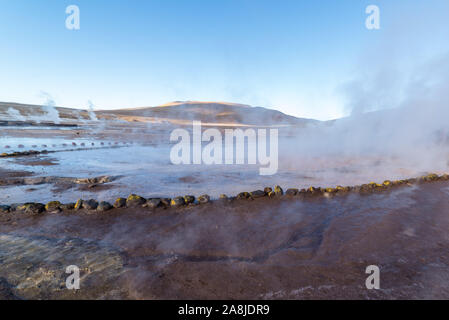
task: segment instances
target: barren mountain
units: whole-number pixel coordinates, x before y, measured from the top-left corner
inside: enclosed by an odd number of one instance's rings
[[[145,118],[151,118],[169,121],[174,120],[188,120],[186,121],[198,120],[207,123],[223,123],[247,125],[304,125],[310,122],[317,122],[313,120],[298,118],[285,114],[279,111],[260,107],[253,107],[246,105],[233,103],[215,102],[207,102],[187,101],[185,102],[175,102],[155,107],[149,107],[129,109],[109,110],[99,111],[98,114],[113,114],[121,118],[131,120],[131,119],[139,121]]]
[[[4,124],[8,121],[36,122],[45,123],[51,122],[72,123],[78,120],[88,120],[95,116],[101,119],[107,118],[108,119],[114,118],[132,122],[168,122],[180,124],[184,123],[187,124],[194,120],[201,121],[206,124],[239,125],[256,125],[260,126],[281,125],[297,125],[301,126],[311,123],[319,122],[317,120],[305,119],[287,115],[279,111],[265,108],[233,103],[213,102],[205,102],[187,101],[185,102],[173,102],[161,106],[126,109],[105,110],[90,112],[82,109],[78,109],[21,104],[0,102],[0,121]]]

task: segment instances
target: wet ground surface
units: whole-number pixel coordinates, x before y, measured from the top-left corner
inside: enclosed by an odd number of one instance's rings
[[[74,129],[46,128],[24,130],[11,128],[2,129],[0,139],[0,153],[22,152],[32,150],[41,151],[46,150],[51,153],[14,157],[0,158],[0,204],[31,202],[45,202],[56,200],[63,202],[75,202],[78,198],[88,199],[92,198],[112,202],[118,197],[125,197],[133,193],[148,197],[171,197],[188,194],[200,195],[206,193],[216,199],[221,194],[235,195],[243,191],[251,191],[265,187],[268,183],[289,188],[305,188],[312,186],[356,185],[374,181],[379,182],[423,175],[429,172],[443,173],[448,171],[449,150],[440,146],[438,153],[418,150],[419,156],[411,154],[406,156],[369,154],[365,155],[324,153],[314,154],[304,145],[296,143],[294,138],[289,138],[292,129],[284,128],[280,130],[279,157],[278,172],[272,176],[260,176],[259,171],[261,165],[173,165],[170,160],[171,146],[168,142],[172,126],[134,123],[106,122],[96,126],[83,124]],[[115,177],[114,181],[103,185],[64,184],[65,179],[92,178],[101,176]],[[429,159],[423,157],[428,153],[434,157]]]
[[[422,299],[449,298],[449,201],[449,183],[440,181],[412,186],[404,186],[393,190],[366,195],[350,194],[328,198],[314,198],[306,200],[285,197],[272,199],[239,200],[229,203],[217,202],[178,209],[116,209],[103,213],[76,212],[33,214],[7,213],[0,215],[0,292],[2,298],[89,299],[358,299]],[[81,289],[75,292],[65,289],[65,267],[76,264],[82,271]],[[380,269],[380,290],[367,290],[365,285],[367,265],[377,265]]]
[[[152,210],[148,208],[116,209],[102,213],[84,211],[40,214],[0,213],[0,299],[312,299],[398,299],[449,298],[449,235],[449,183],[440,181],[365,195],[356,193],[328,198],[301,200],[285,197],[272,199],[238,200],[231,203],[214,202],[198,206]],[[259,175],[259,165],[204,166],[200,165],[175,166],[170,163],[169,126],[115,122],[98,125],[81,124],[76,128],[2,128],[0,132],[0,153],[47,150],[52,153],[16,157],[0,158],[0,204],[49,201],[74,202],[79,198],[111,201],[134,193],[147,197],[170,197],[188,194],[198,195],[208,193],[214,198],[223,193],[231,195],[279,184],[285,189],[318,186],[352,185],[413,177],[430,172],[448,172],[448,150],[440,146],[437,152],[416,151],[419,155],[354,154],[312,153],[305,147],[298,152],[280,130],[279,173],[268,178]],[[76,264],[81,270],[81,290],[73,291],[65,289],[65,267]],[[367,290],[365,269],[368,265],[378,265],[381,271],[381,290]]]

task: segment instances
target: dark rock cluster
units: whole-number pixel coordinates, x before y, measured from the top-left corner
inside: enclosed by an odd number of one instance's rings
[[[172,198],[151,198],[147,199],[134,193],[125,198],[117,198],[113,204],[103,201],[99,202],[94,199],[86,200],[80,199],[75,203],[62,204],[58,201],[51,201],[46,204],[38,203],[32,203],[5,205],[0,205],[0,213],[17,212],[21,212],[33,214],[39,214],[44,212],[57,213],[62,211],[81,210],[104,212],[116,208],[134,208],[141,207],[150,209],[189,206],[210,203],[211,199],[209,195],[205,194],[196,198],[192,195],[179,196]],[[328,197],[339,194],[347,194],[351,192],[356,192],[362,194],[386,191],[387,190],[400,186],[437,181],[445,181],[449,180],[449,174],[439,175],[432,173],[421,177],[393,181],[387,180],[382,183],[371,182],[367,184],[353,186],[319,187],[311,187],[301,190],[294,188],[287,189],[285,193],[281,187],[277,185],[274,189],[267,187],[263,190],[257,190],[250,192],[242,192],[233,197],[229,197],[225,194],[221,194],[218,201],[230,202],[236,200],[252,200],[265,197],[274,198],[287,197],[285,198],[300,197],[323,196]]]

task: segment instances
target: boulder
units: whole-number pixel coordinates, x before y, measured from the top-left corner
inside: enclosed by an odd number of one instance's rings
[[[237,199],[246,199],[250,197],[250,193],[246,192],[242,192],[237,195]]]
[[[10,212],[18,211],[17,210],[17,209],[20,205],[21,204],[14,203],[10,205]]]
[[[161,204],[165,207],[169,207],[171,203],[171,199],[169,198],[161,198]]]
[[[60,205],[61,207],[61,203],[58,201],[50,201],[52,202],[48,202],[45,206],[45,210],[48,212],[60,211],[61,210]]]
[[[87,210],[96,210],[98,206],[98,202],[96,200],[92,199],[84,201],[83,202],[82,207]]]
[[[312,186],[308,188],[307,191],[309,193],[314,195],[317,194],[321,193],[321,188],[317,187],[314,187]]]
[[[176,197],[171,200],[170,205],[174,207],[178,207],[184,205],[185,203],[185,201],[183,197]]]
[[[121,208],[126,206],[126,199],[124,198],[117,198],[114,203],[113,206],[116,208]]]
[[[206,203],[210,202],[210,196],[206,194],[205,195],[201,195],[198,199],[199,203],[203,204]]]
[[[280,186],[276,186],[274,190],[275,194],[278,195],[282,195],[284,194],[283,190]]]
[[[195,197],[191,195],[188,195],[184,196],[184,199],[186,204],[190,204],[195,202]]]
[[[107,211],[112,209],[113,207],[110,203],[103,201],[98,204],[97,211],[101,211],[102,212]]]
[[[435,181],[439,179],[439,176],[438,175],[434,173],[431,173],[421,178],[425,181]]]
[[[60,208],[63,210],[73,210],[75,207],[75,203],[69,203],[67,204],[61,204]]]
[[[78,199],[76,203],[75,204],[74,208],[75,210],[79,210],[82,209],[83,205],[83,201],[82,199]]]
[[[271,187],[265,187],[264,190],[265,193],[268,194],[273,191]]]
[[[161,199],[156,198],[154,199],[148,199],[146,203],[142,206],[144,207],[147,207],[153,209],[157,208],[162,205]]]
[[[33,213],[31,214],[41,213],[45,211],[45,205],[44,205],[40,203],[25,203],[25,204],[18,206],[17,209],[18,211],[22,211],[26,213]]]
[[[296,196],[299,192],[299,190],[295,188],[289,188],[291,189],[287,189],[286,194],[286,195],[291,196]]]
[[[266,193],[264,191],[260,190],[257,190],[252,192],[251,191],[250,196],[253,198],[260,198],[266,196]]]
[[[11,207],[7,205],[0,205],[0,213],[6,213],[10,212]]]
[[[143,205],[145,202],[146,204],[146,199],[140,196],[133,194],[132,194],[127,198],[126,202],[126,206],[129,207],[137,207]]]
[[[224,194],[220,194],[219,199],[224,200],[228,199],[228,196]]]
[[[347,192],[351,190],[351,187],[336,186],[335,188],[335,192]]]
[[[364,193],[369,192],[371,192],[373,188],[373,186],[369,184],[362,184],[360,187],[360,192]]]

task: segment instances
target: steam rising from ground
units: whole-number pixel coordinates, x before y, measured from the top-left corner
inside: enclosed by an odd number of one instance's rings
[[[26,121],[26,118],[17,110],[11,107],[10,106],[7,110],[7,114],[11,119],[19,121]]]
[[[307,158],[318,158],[322,160],[330,157],[330,161],[336,162],[347,159],[356,159],[360,157],[383,160],[392,159],[401,167],[426,170],[443,170],[447,167],[449,139],[448,119],[449,115],[449,55],[446,54],[417,68],[404,79],[394,78],[393,74],[384,71],[352,82],[343,88],[348,100],[348,106],[352,111],[349,117],[310,127],[303,131],[297,131],[293,142],[286,142],[284,155],[292,161]]]
[[[39,122],[42,120],[50,121],[56,124],[60,124],[61,120],[59,116],[59,113],[56,108],[54,100],[50,94],[42,91],[41,94],[46,100],[42,108],[45,113],[43,116],[33,117],[33,121]]]

